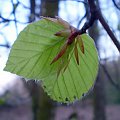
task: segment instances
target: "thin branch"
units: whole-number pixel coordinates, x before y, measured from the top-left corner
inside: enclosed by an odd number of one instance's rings
[[[119,10],[120,10],[120,6],[119,7],[118,5],[115,1],[116,0],[112,0],[113,3],[115,7]],[[120,2],[119,4],[120,5]]]
[[[19,0],[19,2],[24,8],[29,9],[31,8],[29,7],[28,7],[21,2]]]
[[[4,17],[0,15],[0,19],[1,17],[2,21],[0,21],[0,23],[2,23],[15,22],[16,20],[17,23],[24,24],[28,24],[30,22],[23,22],[13,19],[4,18]]]
[[[12,5],[13,7],[13,11],[12,12],[14,17],[14,21],[16,29],[17,36],[18,34],[18,29],[16,19],[17,21],[16,14],[16,8],[18,7],[19,3],[17,0],[17,4],[14,4],[13,0],[11,0]]]
[[[11,47],[7,44],[0,44],[0,47],[4,47],[9,48]]]
[[[110,38],[111,38],[113,42],[116,46],[120,53],[120,44],[117,39],[108,25],[102,15],[101,12],[98,12],[98,18],[100,22],[108,34]]]
[[[120,44],[115,36],[111,30],[109,26],[106,22],[105,19],[104,19],[99,7],[97,6],[94,0],[88,0],[90,8],[91,16],[91,18],[92,16],[94,20],[95,19],[93,22],[98,19],[108,34],[112,40],[113,42],[116,46],[119,52],[120,52]],[[88,28],[92,26],[90,25],[88,25]]]
[[[96,19],[96,17],[92,14],[89,20],[87,21],[86,22],[84,25],[80,31],[79,29],[79,34],[82,34],[86,32],[86,30],[90,28],[94,23]]]
[[[87,13],[86,11],[83,17],[82,17],[78,23],[77,27],[78,29],[82,21],[86,18],[87,14]]]

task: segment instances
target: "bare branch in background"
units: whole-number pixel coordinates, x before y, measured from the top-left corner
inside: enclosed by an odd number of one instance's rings
[[[7,44],[0,44],[0,47],[10,48],[11,47]]]
[[[78,29],[81,23],[87,16],[87,10],[84,15],[79,21],[77,27]]]
[[[16,14],[16,10],[19,4],[18,0],[17,0],[17,4],[14,4],[13,0],[11,0],[11,3],[13,7],[13,11],[12,12],[14,17],[14,21],[16,29],[17,36],[18,34],[18,29],[16,19],[17,21]]]
[[[116,1],[117,0],[112,0],[113,3],[115,7],[119,10],[120,10],[120,0],[117,4]]]
[[[4,17],[0,15],[1,21],[0,19],[0,23],[4,23],[13,22],[17,21],[15,22],[22,24],[26,24],[30,22],[22,22],[14,19],[4,18]]]
[[[12,13],[11,11],[9,16],[13,15],[15,17],[12,19],[8,17],[8,18],[3,17],[1,13],[0,16],[0,23],[2,24],[1,29],[1,30],[6,27],[12,22],[16,23],[15,24],[16,34],[18,34],[18,30],[17,23],[22,24],[26,24],[30,22],[22,22],[17,20],[16,15],[16,10],[19,5],[23,6],[25,9],[30,9],[30,8],[26,6],[21,2],[17,0],[17,4],[16,2],[15,4],[13,0],[11,0],[12,8],[13,6]],[[0,48],[1,47],[11,48],[10,47],[9,43],[6,38],[1,31],[0,33],[3,37],[5,42],[5,44],[0,44]]]
[[[25,9],[29,9],[31,8],[25,5],[21,2],[19,1],[19,2]]]

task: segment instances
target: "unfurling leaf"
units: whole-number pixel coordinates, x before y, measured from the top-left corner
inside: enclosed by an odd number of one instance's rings
[[[52,60],[51,64],[57,61],[66,51],[68,46],[67,45],[66,43],[62,48],[61,50],[53,60]]]
[[[77,44],[76,43],[74,48],[74,53],[77,63],[79,65],[79,55],[78,55],[78,48],[77,48]],[[77,43],[77,42],[76,42]]]
[[[80,35],[78,35],[77,38],[76,38],[80,48],[81,51],[84,55],[84,46],[83,41]]]
[[[71,34],[71,30],[70,29],[67,29],[60,31],[54,34],[57,36],[63,37],[67,37]]]
[[[52,99],[61,102],[67,103],[72,102],[83,97],[81,96],[86,93],[90,90],[93,85],[96,78],[97,73],[98,69],[98,56],[93,40],[86,34],[78,35],[75,39],[72,35],[76,30],[76,28],[72,27],[69,23],[65,21],[60,18],[49,18],[43,17],[40,21],[30,24],[20,33],[12,47],[9,56],[8,60],[4,69],[5,70],[11,72],[29,79],[34,79],[43,81],[41,83],[43,87],[43,88]],[[71,44],[67,44],[68,38],[70,38],[70,36],[72,36]],[[60,32],[61,31],[60,35],[56,36],[55,34]],[[66,30],[69,31],[66,35]]]

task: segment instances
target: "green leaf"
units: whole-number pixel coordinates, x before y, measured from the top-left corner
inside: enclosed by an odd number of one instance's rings
[[[98,69],[98,55],[93,41],[88,35],[84,34],[80,36],[81,37],[83,41],[84,47],[84,55],[82,52],[80,48],[81,47],[78,47],[79,59],[79,64],[78,66],[75,56],[72,54],[74,54],[73,49],[70,54],[71,58],[69,63],[65,71],[61,71],[60,76],[59,74],[58,79],[55,75],[51,75],[44,79],[42,83],[45,90],[50,96],[51,98],[60,102],[66,102],[64,103],[72,102],[76,100],[81,98],[90,90],[93,85],[96,78],[97,73]]]
[[[82,95],[88,92],[93,85],[97,74],[98,68],[98,57],[96,49],[93,40],[86,34],[84,34],[75,39],[75,41],[70,45],[66,46],[66,41],[68,37],[66,35],[60,36],[56,36],[55,34],[65,29],[68,29],[69,27],[68,23],[63,21],[60,18],[60,23],[59,21],[52,19],[50,20],[46,18],[43,19],[29,25],[20,33],[17,39],[13,45],[5,68],[3,69],[10,72],[11,72],[29,79],[33,79],[40,80],[42,81],[42,85],[44,89],[51,98],[57,101],[66,103],[71,102],[82,97]],[[60,51],[60,50],[65,53],[59,59],[51,64],[51,63],[55,57]],[[84,45],[84,51],[82,51],[80,45],[82,42],[82,48]],[[76,42],[80,40],[83,39],[81,40],[83,41],[76,44]],[[77,60],[75,59],[79,60],[79,65]],[[66,51],[62,51],[61,49],[65,50]],[[69,35],[68,32],[67,35]],[[73,54],[76,53],[76,55]]]

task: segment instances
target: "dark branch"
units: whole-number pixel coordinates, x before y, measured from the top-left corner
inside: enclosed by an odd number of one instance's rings
[[[0,15],[0,17],[2,20],[1,19],[0,23],[6,23],[16,21],[17,23],[24,24],[28,24],[30,22],[23,22],[13,19],[4,18],[4,17]]]
[[[31,8],[25,5],[20,1],[19,2],[24,8],[29,9]]]
[[[35,0],[30,0],[30,14],[29,21],[31,22],[35,21],[35,10],[36,4]]]
[[[119,7],[115,0],[112,0],[113,3],[115,7],[119,10],[120,10],[120,6]],[[118,4],[120,5],[120,3]]]
[[[0,44],[0,47],[4,47],[9,48],[11,47],[7,44]]]
[[[100,22],[108,34],[110,38],[111,38],[113,42],[116,46],[120,53],[120,44],[117,39],[108,25],[102,15],[101,12],[98,12],[98,18]]]
[[[96,19],[97,21],[97,13],[98,9],[93,3],[92,5],[90,1],[89,3],[90,9],[90,18],[86,21],[81,30],[79,30],[79,35],[87,32],[85,31],[88,30],[94,23]],[[92,8],[92,9],[91,10],[91,8]],[[86,14],[87,14],[87,13],[86,12]]]
[[[90,18],[84,25],[80,31],[80,34],[82,34],[86,32],[86,30],[90,28],[94,23],[96,19],[96,17],[92,14]]]
[[[77,27],[78,29],[82,21],[86,18],[87,14],[87,13],[86,11],[83,17],[82,17],[78,23]]]
[[[120,44],[115,36],[106,22],[102,15],[100,8],[96,5],[95,0],[88,0],[89,5],[90,9],[91,16],[89,20],[87,20],[89,21],[85,23],[83,27],[80,31],[80,33],[82,33],[86,32],[86,30],[92,26],[95,21],[95,20],[99,20],[102,25],[105,29],[108,34],[112,40],[113,42],[116,46],[119,52],[120,52]]]
[[[17,0],[17,5],[16,3],[15,5],[13,0],[11,0],[11,3],[13,7],[13,9],[12,13],[14,17],[14,21],[16,29],[17,36],[18,34],[18,29],[16,19],[17,21],[16,14],[16,8],[18,7],[19,3]]]

